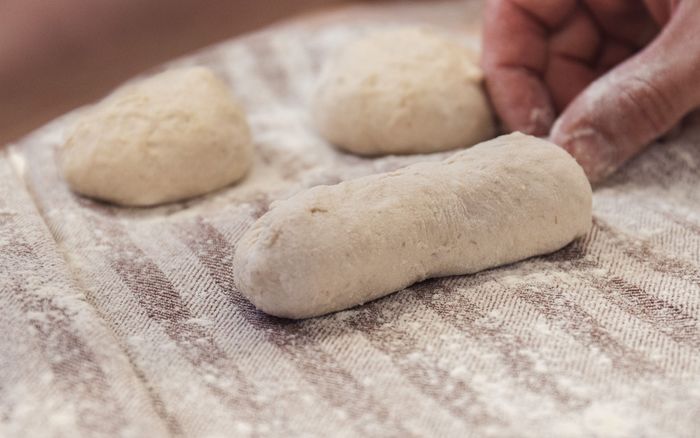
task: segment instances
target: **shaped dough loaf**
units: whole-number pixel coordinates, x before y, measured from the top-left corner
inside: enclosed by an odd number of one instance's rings
[[[428,278],[471,273],[558,250],[588,231],[591,225],[591,187],[582,169],[567,152],[547,141],[517,133],[485,142],[440,162],[420,163],[389,173],[370,176],[330,186],[319,186],[277,203],[241,238],[234,260],[236,282],[241,291],[256,307],[269,314],[290,318],[305,318],[345,309],[383,296]]]
[[[326,65],[319,81],[312,108],[316,127],[324,138],[338,147],[357,154],[366,155],[428,153],[470,146],[493,136],[494,128],[491,111],[481,84],[482,72],[468,50],[435,32],[423,29],[406,28],[373,34],[352,43],[338,52]]]
[[[146,206],[186,199],[216,190],[235,182],[243,177],[251,165],[253,153],[250,133],[244,112],[235,102],[227,85],[206,68],[193,67],[168,71],[120,89],[80,117],[59,155],[63,176],[73,190],[84,195],[118,204],[132,206]]]

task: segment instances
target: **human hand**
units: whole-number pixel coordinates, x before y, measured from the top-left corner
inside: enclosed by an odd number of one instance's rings
[[[700,37],[700,3],[692,0],[489,0],[486,7],[482,62],[485,71],[487,87],[496,110],[507,128],[537,135],[550,135],[551,140],[570,152],[582,166],[592,182],[599,182],[644,149],[647,144],[667,132],[686,114],[700,104]]]

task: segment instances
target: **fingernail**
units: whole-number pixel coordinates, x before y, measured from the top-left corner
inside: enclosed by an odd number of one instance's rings
[[[554,122],[555,116],[552,110],[546,107],[541,107],[539,108],[533,108],[529,114],[529,122],[524,132],[531,135],[546,135],[550,128]]]
[[[582,167],[591,183],[597,183],[602,181],[616,171],[619,167],[621,163],[619,155],[619,148],[606,139],[607,138],[599,132],[590,128],[583,128],[566,135],[559,145],[572,155]]]

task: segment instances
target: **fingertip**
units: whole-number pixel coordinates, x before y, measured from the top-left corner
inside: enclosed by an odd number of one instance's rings
[[[544,84],[536,75],[522,68],[504,68],[493,69],[487,77],[486,82],[487,88],[495,110],[508,130],[517,131],[532,135],[543,136],[548,134],[555,119],[555,110]]]
[[[529,113],[524,114],[525,122],[519,126],[515,125],[511,129],[523,132],[523,133],[536,136],[546,136],[549,132],[556,115],[550,105],[544,106],[534,107],[529,109]]]
[[[622,163],[618,153],[619,149],[605,134],[597,130],[593,126],[586,124],[581,124],[577,126],[572,126],[569,121],[562,117],[554,124],[549,140],[558,145],[572,155],[583,169],[592,184],[599,183],[615,172]]]

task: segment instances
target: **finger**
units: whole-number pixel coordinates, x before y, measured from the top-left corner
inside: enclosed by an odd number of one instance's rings
[[[637,48],[645,47],[658,33],[660,27],[646,6],[645,2],[624,0],[585,0],[586,5],[606,34],[614,38],[625,42]]]
[[[513,4],[521,9],[526,13],[534,17],[550,30],[558,27],[571,15],[579,0],[511,0]]]
[[[694,84],[700,72],[700,42],[694,34],[700,23],[700,14],[690,8],[697,8],[695,2],[685,2],[679,8],[669,24],[650,46],[596,81],[575,100],[556,123],[551,134],[552,140],[566,149],[579,161],[592,182],[600,181],[642,150],[647,144],[665,133],[700,102],[700,97]]]
[[[577,59],[560,56],[552,56],[545,76],[545,80],[556,109],[559,112],[563,111],[574,99],[578,95],[596,79],[596,73],[591,67]]]
[[[519,131],[533,135],[542,136],[548,133],[556,117],[549,93],[539,76],[526,69],[514,67],[501,67],[488,73],[486,82],[488,91],[495,110],[501,119],[506,129],[513,131]]]
[[[549,60],[544,78],[545,83],[554,103],[555,109],[559,112],[563,111],[575,97],[589,85],[597,77],[592,65],[597,57],[602,38],[599,31],[590,14],[585,8],[577,8],[551,35],[549,41]]]
[[[569,57],[577,59],[583,62],[592,62],[597,56],[602,39],[600,32],[593,18],[585,8],[576,8],[572,14],[557,29],[553,31],[550,37],[549,46],[550,54]]]
[[[487,2],[484,18],[484,26],[482,62],[486,77],[486,85],[495,109],[508,129],[539,135],[547,134],[554,119],[554,109],[548,92],[542,78],[547,61],[547,27],[553,19],[535,6],[529,9],[529,3],[538,3],[525,1],[494,0]]]
[[[557,111],[561,111],[584,89],[598,76],[591,66],[595,63],[601,44],[602,37],[589,12],[584,8],[577,8],[565,22],[550,36],[549,47],[549,60],[544,79]]]
[[[635,53],[635,50],[631,46],[615,40],[608,40],[603,43],[596,61],[595,68],[597,76],[600,76],[607,72],[627,59]]]
[[[651,16],[658,25],[663,26],[670,20],[674,10],[677,5],[678,1],[672,0],[673,1],[665,0],[644,0],[644,3]]]

